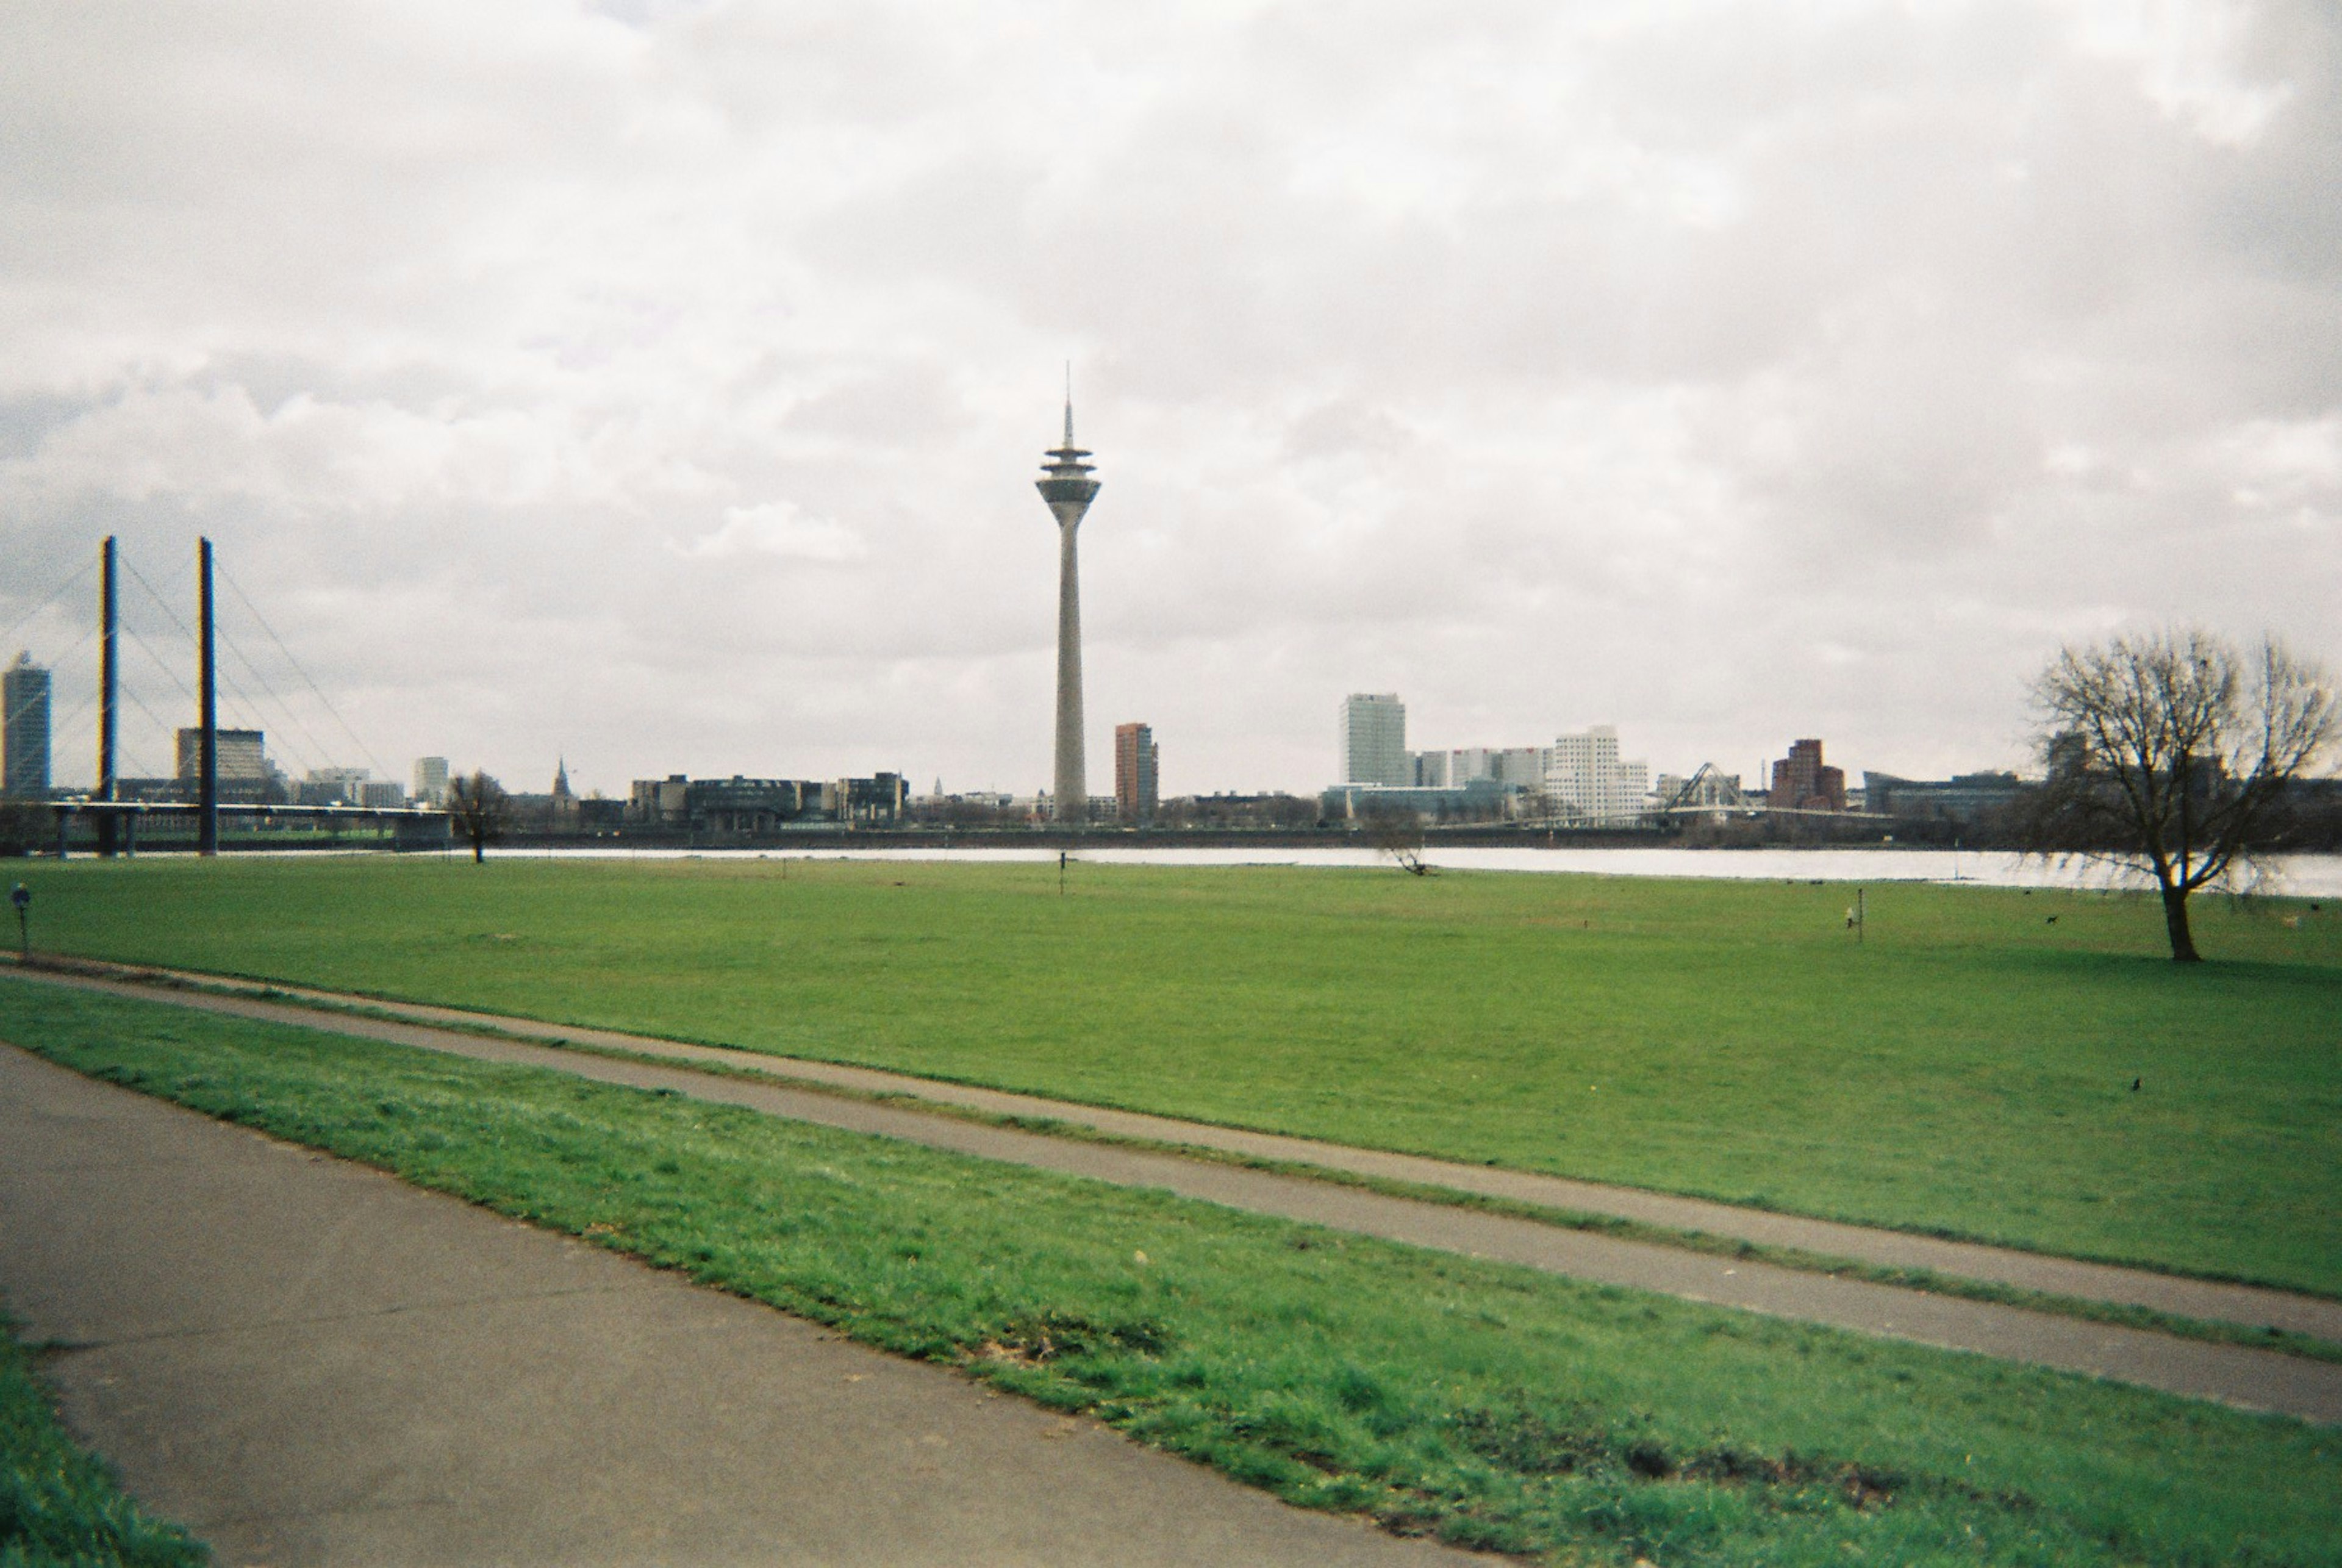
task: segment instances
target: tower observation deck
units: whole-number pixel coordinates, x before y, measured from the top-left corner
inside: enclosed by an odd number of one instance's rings
[[[1084,736],[1077,545],[1077,529],[1100,487],[1092,465],[1082,461],[1091,454],[1076,446],[1069,391],[1066,403],[1063,444],[1045,454],[1049,460],[1036,486],[1060,529],[1060,575],[1054,814],[1057,821],[1076,825],[1086,824],[1088,816]]]

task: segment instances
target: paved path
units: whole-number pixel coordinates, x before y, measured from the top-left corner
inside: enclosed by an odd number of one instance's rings
[[[1448,1252],[1506,1261],[1557,1273],[2076,1372],[2342,1425],[2342,1365],[2191,1340],[1586,1233],[1446,1204],[1392,1197],[1352,1187],[1164,1154],[1020,1132],[945,1114],[690,1069],[623,1061],[513,1040],[218,994],[161,992],[103,980],[44,978],[55,983],[153,999],[159,994],[193,1008],[421,1047],[482,1060],[545,1066],[604,1082],[670,1090],[693,1098],[1127,1185],[1166,1189],[1182,1195]]]
[[[1291,1507],[1208,1472],[953,1375],[856,1346],[808,1323],[355,1166],[0,1049],[0,1292],[29,1338],[69,1346],[45,1357],[74,1433],[116,1463],[135,1497],[212,1542],[225,1563],[338,1564],[1158,1564],[1426,1565],[1477,1559]]]
[[[255,985],[249,988],[342,1006],[362,1006],[422,1022],[496,1029],[521,1037],[568,1042],[765,1073],[774,1077],[866,1093],[902,1094],[1006,1116],[1049,1118],[1122,1137],[1198,1147],[1732,1238],[1887,1266],[1932,1270],[1957,1277],[2197,1318],[2283,1329],[2342,1343],[2342,1301],[1803,1217],[1628,1188],[1246,1131],[936,1081],[886,1071],[667,1041],[616,1032],[298,988]],[[211,985],[245,984],[195,974],[122,968],[123,974],[159,974]],[[137,994],[188,1001],[187,993],[149,988]]]

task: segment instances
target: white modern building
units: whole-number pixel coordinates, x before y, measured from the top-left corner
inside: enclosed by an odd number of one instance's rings
[[[1406,746],[1406,708],[1396,694],[1352,694],[1344,700],[1340,712],[1341,782],[1399,788],[1412,787],[1415,783],[1414,761]]]
[[[1557,736],[1553,746],[1545,749],[1542,787],[1550,811],[1558,815],[1596,822],[1626,821],[1635,817],[1646,808],[1651,774],[1646,760],[1622,761],[1619,756],[1617,731],[1614,725],[1596,725],[1582,733]]]
[[[444,755],[415,758],[412,770],[412,794],[416,803],[433,805],[445,805],[449,781],[449,763]]]

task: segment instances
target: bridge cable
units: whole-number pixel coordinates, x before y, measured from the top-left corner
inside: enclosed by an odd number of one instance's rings
[[[255,682],[272,699],[313,751],[307,751],[280,731],[286,750],[295,754],[295,763],[306,771],[330,765],[329,753],[279,694],[275,694],[252,659],[215,622],[215,634],[244,664]],[[196,634],[180,619],[164,596],[132,565],[129,573],[176,629],[193,644]],[[215,674],[240,702],[247,714],[255,721],[265,720],[261,706],[237,682],[223,664],[215,664]],[[125,628],[192,704],[200,701],[167,663],[125,624]],[[225,572],[215,564],[215,575],[225,577]],[[255,722],[255,728],[265,728],[265,724]]]
[[[287,735],[285,747],[296,754],[296,761],[308,771],[332,766],[329,752],[281,694],[276,693],[249,654],[231,637],[221,632],[221,640],[245,668],[246,674],[288,724],[315,753],[314,757]],[[245,700],[258,712],[259,705],[247,696]],[[220,674],[233,682],[224,668]]]
[[[215,564],[215,571],[300,676],[377,773],[395,783],[396,778],[370,750],[259,610],[231,574]]]
[[[134,628],[124,623],[120,628],[157,666],[192,705],[200,706],[200,700],[172,664],[163,658]],[[195,634],[172,608],[168,602],[134,565],[124,563],[134,579],[167,619],[192,645],[196,641]],[[263,718],[259,706],[237,684],[231,674],[223,667],[215,665],[215,677],[225,684],[234,697],[239,701],[247,715],[255,720]],[[315,766],[306,756],[296,758],[305,766]],[[156,719],[157,724],[167,733],[173,733],[172,727]],[[286,747],[296,752],[300,749],[286,737]],[[254,678],[265,686],[256,671],[253,671]],[[141,709],[153,718],[153,714],[141,704]],[[308,736],[311,745],[316,744],[314,736]],[[230,648],[243,657],[240,650],[235,650],[231,642]],[[251,662],[245,658],[248,669]],[[255,724],[255,728],[265,727]]]
[[[43,599],[0,634],[0,645],[12,641],[16,633],[27,625],[95,570],[97,563],[89,561],[54,589]]]

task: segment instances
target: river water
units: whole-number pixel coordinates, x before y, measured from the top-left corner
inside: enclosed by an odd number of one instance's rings
[[[1432,847],[1424,853],[1426,863],[1455,870],[1784,881],[1974,883],[1992,886],[2077,888],[2145,887],[2152,883],[2089,862],[2057,864],[2004,852],[1933,849],[1733,849]],[[1055,862],[1059,852],[1042,848],[792,848],[785,851],[581,848],[489,850],[491,856],[522,858],[744,859],[747,858],[837,859],[1032,864]],[[1253,865],[1356,867],[1388,864],[1373,850],[1311,847],[1211,848],[1100,848],[1070,851],[1076,862],[1106,864],[1222,866]],[[2342,897],[2342,854],[2271,856],[2249,884],[2252,891],[2316,898]]]

